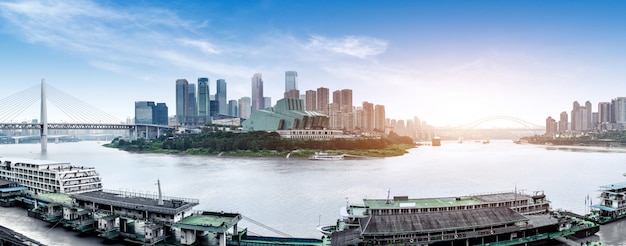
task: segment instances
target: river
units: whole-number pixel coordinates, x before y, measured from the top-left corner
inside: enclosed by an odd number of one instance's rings
[[[626,152],[603,148],[562,148],[551,146],[521,145],[502,140],[492,141],[488,144],[445,142],[440,147],[424,146],[412,149],[404,156],[364,160],[312,161],[304,159],[229,157],[133,153],[102,147],[103,142],[85,142],[48,144],[48,153],[42,155],[37,144],[0,145],[0,156],[67,161],[79,166],[93,166],[100,174],[105,189],[124,190],[157,194],[156,182],[160,179],[163,195],[199,199],[200,203],[195,210],[236,212],[292,236],[320,238],[321,234],[314,229],[320,224],[334,224],[339,217],[339,208],[347,203],[360,203],[363,198],[386,198],[389,192],[391,196],[428,197],[455,196],[504,191],[522,190],[530,194],[536,191],[543,191],[551,202],[553,209],[562,209],[581,214],[586,213],[585,198],[589,195],[593,201],[598,201],[598,186],[624,181]],[[100,238],[82,238],[62,228],[52,228],[44,223],[27,217],[25,210],[16,208],[0,208],[0,224],[48,245],[72,245],[103,244]],[[609,245],[626,245],[626,221],[604,225],[594,239]],[[279,236],[243,219],[239,226],[259,235]]]

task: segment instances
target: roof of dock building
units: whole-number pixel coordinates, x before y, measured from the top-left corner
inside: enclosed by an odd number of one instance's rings
[[[360,227],[363,235],[394,235],[410,233],[421,233],[438,232],[452,230],[459,230],[493,226],[500,226],[513,223],[529,221],[529,219],[506,207],[495,207],[491,208],[486,208],[467,210],[446,211],[425,213],[404,214],[396,215],[373,215],[365,219],[360,220]]]
[[[72,199],[68,194],[64,193],[40,193],[42,194],[37,194],[33,197],[39,200],[52,204],[57,203],[55,204],[59,204],[71,206],[72,204]]]
[[[601,186],[599,187],[605,190],[617,190],[626,189],[626,182],[620,182],[622,183],[617,183]]]
[[[143,194],[141,193],[109,190],[97,191],[78,194],[72,194],[71,197],[81,201],[93,202],[97,204],[101,204],[114,206],[134,210],[145,211],[171,215],[179,214],[179,212],[186,211],[199,204],[199,199],[168,197],[162,196],[163,205],[158,205],[158,198],[151,194]]]
[[[211,212],[204,212],[200,214],[196,214],[187,217],[181,220],[176,223],[179,228],[186,229],[191,229],[195,230],[212,232],[217,233],[221,233],[226,231],[230,229],[242,219],[241,215],[237,213]]]
[[[397,196],[392,199],[364,199],[364,205],[370,209],[399,208],[418,208],[441,207],[445,207],[469,205],[477,205],[486,203],[499,202],[529,199],[531,196],[522,193],[508,192],[502,192],[498,193],[493,193],[467,196],[451,197],[427,198],[409,198],[405,196]]]

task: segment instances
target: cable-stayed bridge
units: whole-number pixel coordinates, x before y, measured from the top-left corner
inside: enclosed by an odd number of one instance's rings
[[[0,129],[5,129],[17,131],[21,133],[35,131],[39,131],[42,152],[47,152],[48,131],[65,129],[70,130],[126,130],[131,138],[136,138],[141,133],[142,137],[157,136],[161,135],[161,132],[167,129],[172,129],[173,127],[164,125],[142,124],[128,124],[105,112],[75,97],[61,91],[49,85],[48,86],[42,78],[41,84],[30,87],[0,100]],[[29,122],[23,121],[19,122],[14,122],[16,118],[22,115],[25,111],[33,106],[38,100],[40,103],[40,119]],[[48,122],[48,100],[70,119],[68,122]],[[150,132],[155,133],[151,135]]]

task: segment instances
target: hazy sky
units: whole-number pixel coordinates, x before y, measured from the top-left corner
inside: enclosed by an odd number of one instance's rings
[[[251,95],[251,75],[262,72],[266,94],[275,102],[282,97],[284,90],[284,71],[298,71],[300,92],[325,86],[331,91],[349,88],[353,90],[353,104],[359,107],[363,101],[385,105],[387,118],[408,119],[416,116],[436,126],[466,124],[485,117],[500,115],[513,116],[541,125],[549,115],[556,119],[561,111],[570,112],[573,101],[591,101],[595,113],[598,103],[626,95],[624,83],[626,79],[626,1],[398,1],[322,1],[60,1],[0,1],[0,99],[39,83],[42,78],[50,85],[123,120],[134,115],[134,101],[167,102],[171,116],[175,114],[175,81],[181,77],[196,83],[198,77],[210,77],[210,94],[215,94],[215,80],[227,80],[229,100]],[[13,121],[38,118],[37,113],[26,113]],[[50,119],[65,118],[55,113]]]

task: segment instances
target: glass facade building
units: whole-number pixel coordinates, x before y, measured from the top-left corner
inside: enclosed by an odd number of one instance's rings
[[[189,100],[188,99],[188,95],[189,85],[187,79],[177,79],[176,82],[176,119],[179,124],[185,124],[186,122],[187,114],[189,106],[188,105]]]
[[[217,90],[216,93],[215,97],[218,103],[219,110],[218,111],[219,114],[228,115],[228,111],[227,92],[227,85],[225,80],[223,79],[218,79],[216,83]]]
[[[199,124],[209,123],[211,114],[210,115],[211,110],[210,97],[209,82],[209,78],[198,78],[198,121]]]

